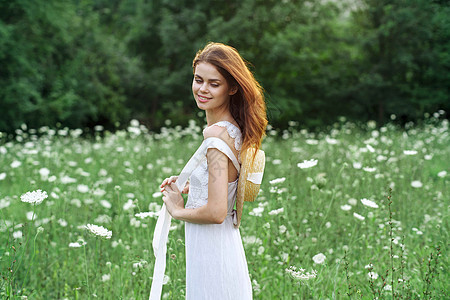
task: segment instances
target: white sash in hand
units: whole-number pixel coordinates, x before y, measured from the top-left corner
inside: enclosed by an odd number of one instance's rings
[[[156,259],[154,268],[152,284],[149,299],[152,300],[159,300],[161,297],[162,286],[166,264],[166,258],[168,234],[171,222],[171,217],[166,208],[165,204],[163,204],[155,228],[153,240],[153,249]],[[207,147],[207,143],[205,139],[203,142],[182,170],[175,184],[176,184],[180,192],[182,191],[189,177],[193,171],[205,157],[205,150]]]
[[[171,222],[171,217],[166,208],[165,204],[163,204],[155,228],[153,240],[153,249],[156,259],[154,268],[152,284],[149,299],[152,300],[159,300],[161,296],[164,275],[166,264],[166,258],[168,234]],[[239,173],[240,167],[237,160],[229,147],[222,139],[211,137],[204,140],[200,146],[182,170],[175,184],[176,184],[180,192],[183,190],[186,183],[192,173],[197,167],[206,157],[206,152],[209,147],[214,145],[215,146],[226,154],[232,161]]]

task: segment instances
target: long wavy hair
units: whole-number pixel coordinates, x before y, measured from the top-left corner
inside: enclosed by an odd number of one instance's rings
[[[230,99],[229,110],[239,126],[243,135],[242,152],[251,147],[259,149],[263,136],[264,138],[267,122],[266,106],[262,87],[258,83],[249,69],[248,64],[233,47],[220,43],[209,42],[203,49],[198,51],[193,61],[193,68],[194,72],[197,65],[201,62],[209,63],[215,66],[219,73],[226,79],[230,87],[238,86],[238,90]]]

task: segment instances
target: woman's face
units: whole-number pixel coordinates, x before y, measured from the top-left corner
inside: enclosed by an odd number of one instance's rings
[[[192,87],[193,94],[198,107],[204,110],[210,110],[223,107],[228,104],[231,95],[232,95],[236,92],[236,88],[231,88],[224,77],[220,74],[214,65],[205,62],[201,62],[196,65]]]

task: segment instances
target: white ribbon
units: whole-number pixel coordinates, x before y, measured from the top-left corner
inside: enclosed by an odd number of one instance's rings
[[[259,173],[249,173],[247,177],[247,180],[250,181],[255,184],[261,184],[263,176],[263,173],[261,172],[257,172]]]
[[[159,300],[161,296],[163,281],[166,265],[166,258],[168,234],[171,222],[171,216],[167,210],[167,209],[164,203],[160,212],[155,228],[154,235],[152,244],[155,257],[156,257],[154,268],[152,284],[149,299],[152,300]],[[205,158],[205,150],[209,144],[206,138],[182,170],[175,184],[176,184],[180,192],[182,191],[188,179],[193,171]]]

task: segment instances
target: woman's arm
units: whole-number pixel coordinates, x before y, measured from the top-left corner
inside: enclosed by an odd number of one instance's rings
[[[167,185],[163,193],[163,199],[170,214],[176,219],[193,223],[206,224],[219,224],[223,222],[227,215],[228,197],[228,158],[225,154],[214,148],[210,148],[207,152],[208,170],[209,174],[208,187],[208,200],[207,204],[201,207],[193,209],[184,208],[184,202],[180,193],[175,184]]]

